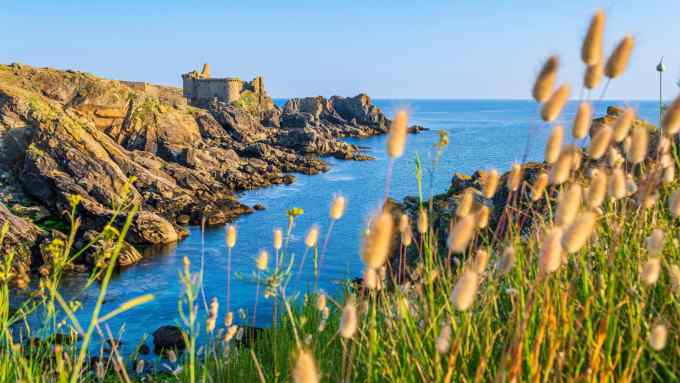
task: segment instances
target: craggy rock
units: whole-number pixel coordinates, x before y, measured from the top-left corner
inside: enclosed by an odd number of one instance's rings
[[[45,234],[42,230],[31,222],[13,214],[4,204],[0,203],[0,227],[7,224],[7,231],[0,246],[0,251],[5,256],[12,253],[13,257],[12,263],[15,275],[22,277],[39,262],[40,258],[37,245],[40,240]]]
[[[157,329],[153,334],[154,353],[160,354],[167,350],[184,350],[186,346],[183,335],[182,330],[176,326],[170,325],[164,325]]]
[[[0,195],[13,195],[6,202],[23,206],[34,213],[59,219],[71,208],[71,195],[81,196],[77,214],[81,220],[81,238],[87,231],[100,230],[113,217],[122,194],[127,191],[132,199],[141,205],[125,240],[134,245],[151,245],[175,242],[187,232],[178,225],[199,224],[204,218],[207,224],[219,224],[254,210],[238,202],[235,196],[238,191],[294,182],[292,173],[315,174],[329,169],[320,156],[357,160],[370,159],[355,146],[338,140],[339,137],[362,137],[385,133],[391,123],[367,96],[293,99],[281,109],[273,105],[269,98],[253,98],[247,103],[243,100],[230,104],[214,100],[198,106],[188,105],[180,89],[102,79],[86,73],[48,69],[14,64],[0,67]],[[132,263],[140,257],[131,250],[119,262]],[[123,212],[113,224],[121,228],[127,216]],[[132,177],[135,181],[130,185],[125,182]],[[30,242],[34,236],[21,237]]]

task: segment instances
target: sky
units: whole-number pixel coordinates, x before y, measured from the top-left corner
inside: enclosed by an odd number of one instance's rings
[[[210,62],[214,77],[237,76],[245,80],[262,74],[269,94],[276,98],[341,95],[348,96],[363,92],[375,98],[528,99],[533,80],[548,54],[559,54],[563,64],[558,81],[569,81],[579,90],[584,67],[580,61],[580,45],[592,13],[599,7],[607,12],[605,47],[607,54],[627,32],[636,38],[636,46],[628,71],[608,87],[606,98],[629,100],[658,98],[659,76],[655,68],[661,56],[665,56],[664,93],[669,97],[678,94],[676,82],[680,77],[680,50],[677,42],[680,38],[680,0],[598,0],[526,1],[522,0],[430,1],[373,0],[315,1],[208,1],[142,0],[90,1],[0,0],[0,63],[18,62],[31,65],[84,71],[108,78],[181,86],[181,73],[200,68],[204,62]]]

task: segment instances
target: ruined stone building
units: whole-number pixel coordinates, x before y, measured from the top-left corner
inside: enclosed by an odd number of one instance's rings
[[[210,74],[210,65],[205,63],[201,72],[195,70],[182,75],[183,85],[183,94],[191,104],[198,105],[217,99],[219,101],[227,103],[232,103],[238,101],[243,93],[247,91],[251,92],[255,97],[257,103],[262,104],[267,97],[264,88],[263,80],[261,76],[257,76],[250,82],[245,82],[236,77],[216,78],[212,78]]]

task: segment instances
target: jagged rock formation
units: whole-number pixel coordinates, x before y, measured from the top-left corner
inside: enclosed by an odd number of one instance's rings
[[[158,244],[176,241],[184,232],[177,224],[199,223],[204,216],[209,224],[218,224],[253,210],[235,199],[234,192],[293,181],[292,173],[314,174],[327,169],[320,155],[359,160],[368,159],[354,146],[336,139],[345,136],[366,136],[385,132],[390,121],[363,95],[352,98],[334,97],[327,101],[319,98],[292,100],[281,110],[273,105],[268,97],[240,98],[231,103],[214,100],[198,107],[188,104],[179,89],[140,83],[105,80],[86,73],[64,71],[14,64],[0,66],[0,188],[14,190],[6,204],[38,205],[58,217],[70,208],[69,195],[76,194],[82,197],[78,212],[82,220],[82,231],[99,230],[111,217],[128,178],[136,177],[129,193],[142,205],[126,239],[133,244]],[[307,100],[317,100],[323,105],[315,112]],[[127,263],[139,257],[131,252]],[[124,215],[119,218],[118,225],[126,219]]]

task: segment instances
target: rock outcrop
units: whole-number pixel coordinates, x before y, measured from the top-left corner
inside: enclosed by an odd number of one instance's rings
[[[277,184],[292,183],[295,173],[314,174],[329,169],[321,157],[326,156],[355,160],[370,159],[355,146],[338,140],[339,137],[361,137],[385,133],[390,122],[368,96],[292,99],[281,110],[269,101],[260,103],[257,98],[240,99],[228,104],[214,100],[198,106],[188,104],[179,89],[140,83],[105,80],[86,73],[13,65],[0,65],[0,186],[12,188],[16,200],[5,201],[44,210],[57,219],[70,209],[70,195],[80,195],[78,214],[82,221],[82,233],[99,230],[114,217],[122,193],[126,192],[141,205],[126,239],[133,245],[163,244],[176,241],[186,233],[179,225],[199,223],[205,217],[207,224],[219,224],[253,210],[236,199],[235,192]],[[32,226],[21,239],[30,243],[35,236]],[[124,260],[131,263],[140,256],[130,251]],[[123,214],[117,216],[115,224],[120,227],[127,217]],[[130,186],[126,181],[133,177],[134,181]]]

